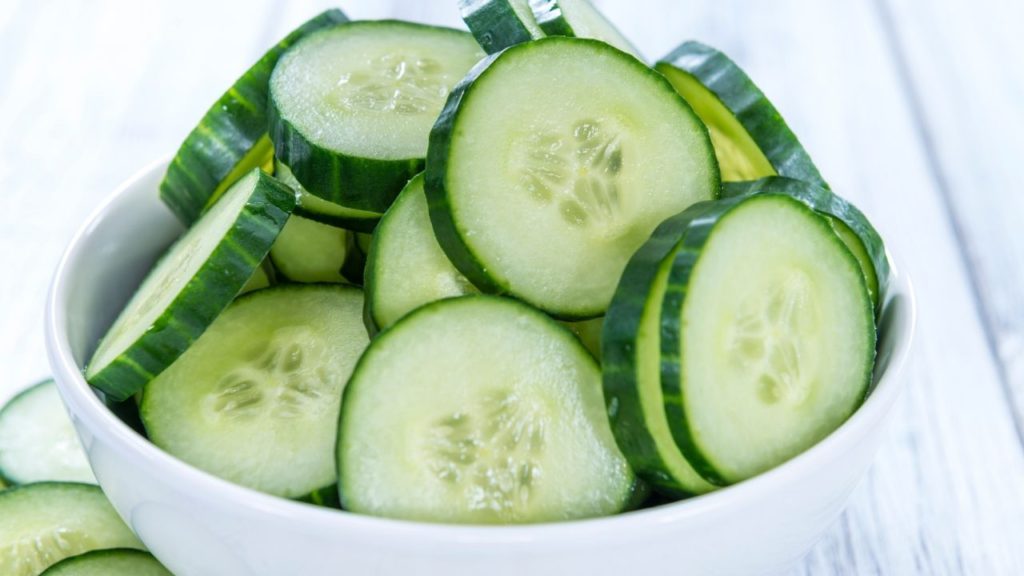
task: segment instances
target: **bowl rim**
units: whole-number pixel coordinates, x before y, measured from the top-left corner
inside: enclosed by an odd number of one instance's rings
[[[102,219],[117,209],[120,201],[139,192],[140,181],[166,169],[170,156],[151,162],[122,183],[91,214],[74,235],[57,265],[46,301],[45,332],[47,350],[59,391],[68,410],[93,434],[121,452],[132,455],[139,466],[166,478],[176,478],[182,486],[191,486],[193,495],[218,506],[238,506],[263,514],[325,530],[351,530],[369,534],[386,532],[390,537],[403,536],[433,543],[514,544],[542,540],[556,546],[578,540],[582,536],[605,540],[620,540],[630,529],[680,522],[768,496],[797,477],[809,474],[850,449],[882,421],[902,391],[900,374],[907,360],[916,327],[916,304],[912,283],[905,272],[899,272],[892,254],[888,253],[893,272],[889,298],[900,296],[906,300],[903,313],[892,322],[897,334],[889,364],[861,406],[842,425],[818,443],[788,461],[751,479],[699,496],[607,517],[526,525],[456,525],[381,518],[284,499],[229,482],[190,465],[161,450],[120,420],[94,393],[74,360],[66,329],[68,316],[69,270],[85,257],[83,245]]]

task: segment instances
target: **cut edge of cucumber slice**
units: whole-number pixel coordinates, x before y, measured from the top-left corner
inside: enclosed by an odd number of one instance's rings
[[[827,184],[808,154],[775,107],[744,71],[723,53],[711,47],[695,41],[686,41],[656,64],[655,69],[665,75],[709,127],[716,142],[716,153],[722,156],[741,155],[750,165],[740,179],[744,180],[776,174],[810,182],[828,188]],[[723,165],[730,166],[726,158],[721,158]],[[756,151],[751,151],[750,145],[756,146]],[[766,174],[768,166],[773,172]]]
[[[536,21],[528,0],[459,0],[459,8],[462,19],[486,53],[493,54],[513,45],[541,38],[546,35]]]
[[[288,167],[278,159],[274,161],[274,174],[279,180],[293,188],[297,196],[296,208],[294,213],[299,216],[325,224],[359,232],[372,233],[383,213],[371,211],[352,209],[323,199],[305,190]]]
[[[294,207],[295,195],[291,189],[257,168],[230,188],[224,197],[174,244],[153,268],[100,341],[86,368],[86,380],[116,402],[127,399],[168,366],[194,341],[243,288],[267,254]]]
[[[438,242],[458,270],[484,293],[512,295],[560,319],[572,321],[592,319],[604,314],[618,278],[618,274],[608,274],[607,282],[602,284],[600,297],[580,303],[580,299],[556,294],[560,302],[543,301],[535,294],[526,294],[528,282],[521,282],[517,289],[504,272],[491,265],[466,238],[467,224],[458,222],[461,208],[450,183],[455,171],[449,163],[467,128],[460,125],[460,113],[477,100],[482,86],[523,52],[546,50],[560,45],[602,52],[607,61],[620,60],[624,70],[634,66],[638,74],[649,74],[652,81],[649,100],[657,101],[655,94],[663,90],[680,118],[676,126],[681,132],[686,123],[694,170],[686,170],[685,202],[692,203],[717,197],[720,192],[719,171],[707,129],[685,101],[664,77],[633,57],[598,40],[560,37],[548,37],[536,41],[512,46],[479,62],[453,91],[430,136],[425,183],[431,219]],[[579,213],[588,209],[566,199],[562,204],[570,207],[558,211],[566,221]],[[628,234],[639,248],[650,232],[639,233],[640,228],[634,220]],[[663,218],[653,218],[653,210],[645,209],[645,230],[652,231]],[[610,243],[611,248],[617,248],[624,267],[632,250],[625,250],[623,244]],[[472,233],[477,244],[489,232],[476,225]],[[600,201],[592,201],[587,206],[600,218]],[[688,205],[681,201],[670,213],[685,209]],[[698,145],[704,147],[705,155],[693,151]],[[473,201],[480,205],[481,191]],[[682,197],[677,187],[675,199]]]
[[[542,31],[549,36],[564,36],[596,39],[605,42],[618,49],[643,60],[642,54],[630,40],[596,7],[588,0],[529,0],[535,20]]]
[[[885,300],[892,277],[892,270],[882,238],[866,216],[854,205],[828,189],[797,179],[776,176],[763,178],[752,182],[740,182],[723,184],[722,197],[734,197],[755,194],[780,194],[798,199],[817,212],[827,216],[835,231],[860,264],[877,314]]]
[[[354,38],[366,34],[380,35],[384,32],[401,32],[409,37],[421,35],[420,41],[426,41],[428,35],[448,39],[465,38],[467,51],[459,56],[466,59],[467,70],[476,61],[480,53],[476,42],[467,31],[396,20],[365,20],[348,22],[320,30],[304,38],[284,55],[271,76],[268,102],[269,132],[275,147],[276,157],[288,167],[307,192],[324,200],[352,209],[382,213],[387,209],[408,180],[423,169],[425,153],[421,155],[376,152],[372,154],[349,150],[351,141],[343,148],[333,148],[331,143],[314,141],[323,140],[329,136],[313,136],[308,133],[315,128],[324,134],[341,133],[328,119],[321,118],[316,126],[303,126],[307,108],[289,101],[285,97],[296,97],[296,93],[282,94],[283,90],[296,90],[302,86],[282,87],[290,76],[302,77],[291,68],[314,67],[316,63],[304,62],[315,57],[305,53],[320,49],[320,45],[330,46],[329,36],[346,34]],[[352,97],[359,101],[351,105],[361,108],[363,116],[372,117],[379,122],[382,117],[376,103],[362,103],[360,92]],[[459,68],[458,77],[462,76],[464,67],[430,58],[426,64],[439,67]],[[372,81],[382,77],[381,64],[375,60]],[[403,124],[412,124],[408,119],[423,116],[425,108],[404,119]],[[389,130],[377,130],[378,133],[390,134]],[[362,141],[372,141],[368,134]],[[470,58],[468,49],[471,45],[473,52]],[[395,82],[387,78],[381,81]],[[365,98],[377,98],[371,94]],[[353,112],[352,118],[360,117]]]
[[[64,559],[46,569],[40,576],[83,576],[83,574],[110,576],[173,576],[156,558],[146,551],[130,548],[108,548],[91,551]]]
[[[53,379],[46,379],[21,391],[0,408],[0,480],[15,485],[44,481],[97,483],[75,430],[62,402]]]
[[[673,261],[661,313],[662,354],[661,377],[667,420],[676,443],[693,467],[709,482],[722,485],[738,482],[779,465],[809,448],[831,433],[857,410],[869,392],[874,361],[877,335],[872,304],[860,264],[834,231],[828,220],[801,201],[788,195],[750,195],[723,199],[695,209],[707,210],[702,216],[693,220]],[[751,202],[776,202],[806,221],[808,230],[820,228],[820,240],[835,248],[831,257],[841,262],[856,284],[863,299],[863,310],[857,316],[864,326],[862,351],[864,363],[858,363],[858,389],[839,415],[811,431],[802,430],[806,442],[800,446],[772,447],[774,461],[764,461],[752,469],[737,471],[735,465],[723,465],[719,456],[710,452],[694,421],[701,410],[693,406],[684,376],[686,372],[684,346],[689,338],[682,331],[692,328],[693,321],[683,317],[694,298],[693,279],[698,278],[702,266],[712,260],[704,257],[723,224],[731,224],[731,219],[751,208]],[[772,404],[783,398],[788,404],[800,406],[820,393],[818,389],[795,388],[793,394],[787,396],[776,381],[771,381],[773,398],[766,399],[763,394],[758,396],[763,404]],[[801,285],[811,282],[804,270]],[[720,294],[717,301],[724,302]]]
[[[408,329],[418,329],[421,322],[434,323],[440,315],[450,315],[454,310],[461,315],[467,312],[461,308],[488,306],[501,307],[520,315],[518,327],[528,318],[574,355],[574,360],[595,371],[595,390],[580,392],[585,396],[591,394],[592,406],[584,406],[581,416],[586,417],[596,428],[593,440],[601,445],[600,451],[608,450],[609,464],[615,468],[621,467],[621,487],[616,481],[614,503],[615,511],[624,511],[636,506],[647,493],[647,487],[634,473],[621,453],[608,426],[608,422],[600,396],[600,367],[576,336],[563,325],[529,305],[507,298],[488,295],[474,294],[431,302],[411,312],[375,338],[359,362],[345,391],[339,423],[337,448],[340,498],[344,509],[366,512],[371,505],[365,502],[357,503],[353,495],[360,490],[353,489],[351,466],[344,463],[355,456],[350,455],[354,443],[343,439],[356,436],[352,429],[355,414],[365,415],[367,411],[351,407],[364,401],[357,398],[370,392],[367,373],[373,369],[381,354],[387,355],[392,340],[406,338]],[[466,523],[468,518],[459,517],[459,511],[445,512],[443,518],[425,509],[400,513],[393,509],[387,513],[376,509],[375,514],[412,520],[446,523]],[[569,511],[570,516],[562,517],[567,511],[563,505],[559,510],[546,510],[542,517],[503,518],[500,523],[518,523],[543,522],[590,517],[594,514],[580,516],[579,511]],[[451,428],[452,433],[459,433],[457,428],[464,419],[462,409],[456,406],[455,420],[446,420],[437,424],[443,429]],[[477,524],[493,524],[496,520],[483,514],[484,509],[475,509],[482,514],[467,521]],[[449,457],[445,444],[433,448],[440,456]],[[474,395],[478,400],[495,399],[483,393]],[[437,474],[444,481],[444,470],[433,470],[428,474]],[[405,398],[406,406],[421,406],[417,403]],[[443,331],[448,335],[465,333],[461,331]],[[476,461],[463,459],[460,463],[471,465]],[[474,310],[472,317],[479,318],[480,310]],[[604,505],[608,505],[608,497],[602,497]],[[499,514],[493,508],[488,513]],[[399,466],[408,468],[408,463]]]
[[[190,225],[217,200],[223,191],[253,168],[263,166],[274,154],[267,132],[267,98],[269,78],[276,63],[285,50],[301,38],[316,30],[348,20],[344,13],[337,9],[330,9],[302,24],[268,51],[231,86],[208,110],[182,143],[159,186],[161,199],[183,223]]]

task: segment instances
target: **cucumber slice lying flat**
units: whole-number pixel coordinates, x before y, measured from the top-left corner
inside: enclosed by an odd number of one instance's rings
[[[275,175],[279,180],[293,188],[297,195],[297,203],[294,214],[322,223],[355,231],[369,232],[373,231],[382,215],[382,213],[351,209],[320,198],[307,192],[298,181],[287,166],[278,161],[275,165]]]
[[[718,172],[707,130],[665,79],[632,57],[596,40],[553,37],[511,47],[475,68],[454,91],[431,134],[425,183],[431,218],[440,245],[459,270],[483,291],[511,294],[565,320],[595,317],[605,312],[627,260],[661,221],[695,202],[716,197],[719,187]],[[535,96],[545,94],[542,104]]]
[[[744,72],[724,54],[699,42],[690,41],[682,44],[658,63],[655,68],[667,77],[709,128],[724,182],[750,180],[776,174],[827,186],[812,160],[771,102]]]
[[[293,214],[270,250],[270,258],[280,276],[292,281],[310,283],[322,282],[335,283],[345,283],[346,279],[340,271],[347,258],[351,256],[351,233],[346,230],[294,215]]]
[[[459,0],[459,7],[462,18],[482,48],[490,55],[513,45],[547,36],[536,21],[528,0]]]
[[[589,0],[530,0],[536,22],[547,36],[567,36],[600,40],[642,59],[639,51]]]
[[[691,221],[672,266],[662,309],[662,382],[666,415],[674,438],[692,466],[711,482],[728,483],[740,481],[773,467],[802,452],[832,432],[860,405],[867,391],[874,359],[876,334],[871,301],[859,265],[825,219],[802,202],[786,195],[756,195],[718,201],[713,211]]]
[[[590,517],[616,512],[631,504],[636,487],[634,477],[612,437],[601,396],[600,371],[590,354],[568,330],[530,307],[508,299],[476,295],[442,300],[419,308],[382,333],[371,344],[357,366],[345,393],[339,430],[338,457],[342,504],[349,510],[388,517],[454,523],[528,523]]]
[[[112,400],[119,401],[130,397],[175,360],[203,331],[242,289],[264,258],[294,207],[295,196],[292,190],[256,168],[232,187],[168,252],[152,270],[103,338],[87,367],[86,376],[90,384],[105,392]]]
[[[149,553],[128,548],[97,550],[65,559],[47,569],[41,576],[174,576],[165,568]]]
[[[735,197],[753,194],[780,194],[799,199],[817,212],[826,216],[836,232],[860,264],[875,310],[879,312],[891,278],[891,270],[882,239],[865,215],[851,203],[821,187],[801,181],[782,177],[769,177],[751,182],[728,183],[723,188],[723,197]]]
[[[423,183],[423,175],[418,175],[408,184],[382,220],[374,236],[367,262],[366,289],[367,320],[374,332],[388,327],[410,311],[426,303],[445,298],[475,293],[476,289],[451,263],[437,242],[431,225]]]
[[[68,557],[99,549],[123,547],[145,549],[118,516],[97,486],[85,484],[46,482],[11,488],[0,493],[0,574],[7,576],[36,576],[52,565]]]
[[[692,219],[699,216],[710,203],[700,203],[662,223],[631,259],[623,274],[605,320],[602,339],[604,393],[613,432],[619,445],[637,474],[659,491],[675,497],[705,493],[716,488],[692,468],[674,441],[666,416],[660,378],[661,345],[660,322],[662,303],[674,257],[681,245],[681,239]]]
[[[273,157],[273,148],[267,133],[267,98],[269,78],[276,63],[285,50],[301,38],[316,30],[348,20],[340,10],[331,9],[306,22],[273,47],[255,64],[208,110],[199,124],[186,138],[172,161],[160,186],[160,195],[169,208],[186,224],[191,224],[232,184],[254,168],[265,166]]]
[[[430,128],[450,90],[482,55],[472,36],[465,32],[398,21],[360,21],[335,26],[302,39],[279,60],[270,81],[270,130],[277,158],[287,165],[306,191],[343,207],[383,213],[409,179],[422,169]]]
[[[46,380],[27,389],[10,400],[0,411],[0,476],[13,484],[23,484],[42,481],[66,481],[95,483],[95,479],[75,431],[62,403],[55,384],[52,380]]]
[[[289,285],[262,290],[243,297],[230,306],[174,364],[146,386],[140,412],[152,443],[190,464],[238,484],[283,497],[300,498],[335,483],[334,448],[342,390],[369,339],[362,323],[363,293],[356,288],[334,285]]]

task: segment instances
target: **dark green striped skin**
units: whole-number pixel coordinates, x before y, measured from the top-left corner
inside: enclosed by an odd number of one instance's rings
[[[339,9],[331,9],[304,23],[272,48],[211,106],[198,125],[186,138],[172,161],[160,186],[160,197],[184,224],[191,225],[215,198],[215,192],[232,183],[224,181],[267,134],[267,105],[269,80],[276,62],[288,47],[313,31],[349,20]]]
[[[473,0],[460,0],[459,5],[462,18],[482,49],[488,54],[493,54],[513,45],[537,39],[511,5],[511,0],[488,0],[481,2]]]
[[[98,369],[89,366],[86,373],[87,382],[105,393],[110,401],[123,401],[139,391],[183,353],[231,302],[261,264],[277,236],[286,223],[295,205],[295,196],[292,189],[256,168],[258,175],[247,202],[223,238],[185,287],[159,316],[153,324],[113,361]]]
[[[86,571],[91,574],[106,574],[110,576],[141,576],[162,575],[173,576],[152,555],[144,551],[128,548],[114,548],[97,550],[64,559],[45,570],[40,576],[77,576]]]
[[[749,134],[778,175],[806,181],[828,188],[827,184],[805,150],[778,111],[744,71],[725,55],[711,47],[695,41],[689,41],[682,44],[657,63],[655,69],[663,73],[669,68],[688,74],[706,88],[736,119]]]
[[[661,493],[675,497],[694,496],[695,490],[672,476],[670,468],[665,462],[651,433],[647,427],[641,403],[638,360],[641,321],[645,308],[650,305],[661,306],[661,302],[649,302],[651,288],[654,284],[660,267],[677,253],[690,222],[712,207],[714,203],[702,202],[663,222],[644,245],[636,252],[625,269],[604,321],[601,339],[602,347],[603,387],[611,426],[617,442],[637,474]]]
[[[825,189],[806,182],[784,177],[767,177],[755,181],[747,182],[727,183],[723,185],[722,197],[737,197],[755,194],[774,194],[783,195],[798,199],[817,212],[837,219],[847,226],[858,237],[874,268],[875,283],[868,285],[877,315],[885,298],[891,278],[891,268],[886,253],[884,242],[869,220],[858,208],[841,197]]]
[[[584,30],[576,30],[558,0],[529,0],[536,21],[541,30],[548,36],[583,37],[588,37],[607,42],[617,48],[640,58],[640,51],[588,0],[578,0],[582,3],[586,3],[592,12],[594,17],[603,20],[605,25],[610,29],[609,36],[605,37],[594,34],[580,34],[581,31],[586,32],[584,24]]]
[[[685,333],[682,315],[690,279],[704,247],[714,233],[716,225],[729,215],[732,210],[744,203],[761,199],[747,195],[724,198],[714,201],[696,204],[683,213],[693,214],[679,248],[674,257],[661,312],[661,382],[666,414],[673,437],[691,465],[709,482],[723,486],[733,483],[717,469],[698,443],[688,421],[686,396],[683,390],[683,358],[679,357]],[[817,216],[823,229],[834,235],[828,221],[801,201],[785,195],[780,195],[800,209]],[[858,405],[867,393],[872,367],[869,362],[863,377],[863,392]],[[875,350],[875,331],[871,330],[866,335],[871,341],[866,349]],[[853,265],[860,266],[852,254],[847,249],[846,253]],[[869,317],[873,326],[873,314],[866,308]],[[837,236],[835,241],[843,245]]]
[[[380,218],[369,218],[351,217],[340,215],[330,214],[310,209],[301,205],[297,205],[294,212],[296,215],[325,224],[357,232],[373,233]]]

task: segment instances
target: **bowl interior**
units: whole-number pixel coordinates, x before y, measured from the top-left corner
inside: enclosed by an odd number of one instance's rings
[[[223,481],[184,463],[159,450],[109,411],[82,377],[83,368],[95,345],[152,265],[169,244],[182,233],[183,228],[157,197],[157,187],[167,165],[162,160],[141,171],[100,207],[74,238],[56,273],[47,307],[47,340],[52,364],[62,395],[72,414],[85,422],[85,427],[102,432],[150,465],[203,482],[222,497],[291,515],[304,514],[323,522],[352,521],[357,515],[319,508],[265,495]],[[661,520],[699,513],[733,502],[766,496],[774,485],[828,463],[830,455],[849,449],[869,428],[878,425],[900,391],[897,375],[909,350],[914,322],[914,302],[909,280],[894,269],[895,278],[881,316],[878,353],[871,393],[859,410],[835,432],[812,448],[784,464],[754,478],[710,494],[608,518],[548,525],[550,530],[586,523],[594,525],[628,517],[664,515]],[[432,525],[361,517],[365,521],[426,526]],[[491,527],[490,531],[515,531],[514,527]]]

